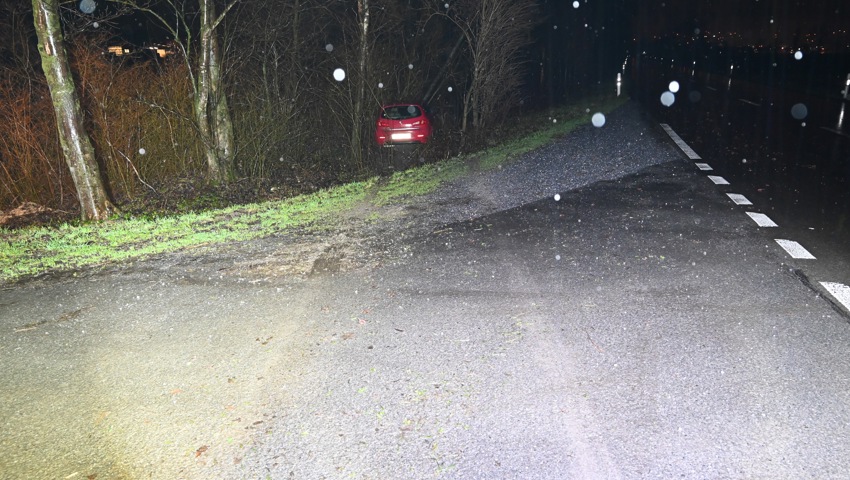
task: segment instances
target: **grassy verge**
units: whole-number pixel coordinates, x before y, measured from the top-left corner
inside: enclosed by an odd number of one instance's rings
[[[487,150],[397,173],[386,179],[375,179],[347,184],[310,194],[279,201],[237,206],[220,209],[153,219],[119,219],[98,223],[31,228],[11,231],[0,228],[0,282],[8,282],[50,271],[64,271],[143,258],[162,253],[226,242],[249,240],[281,233],[294,228],[320,225],[322,219],[350,209],[364,201],[383,206],[405,198],[429,193],[445,183],[468,173],[473,162],[478,170],[494,168],[589,123],[591,113],[609,111],[624,103],[623,99],[607,98],[590,100],[554,111],[547,115],[528,118],[530,132]]]

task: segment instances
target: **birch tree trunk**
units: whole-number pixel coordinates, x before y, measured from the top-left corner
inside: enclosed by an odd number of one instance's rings
[[[56,118],[59,138],[63,154],[74,182],[81,209],[82,220],[104,220],[115,210],[108,198],[97,162],[91,141],[84,127],[84,120],[78,96],[66,52],[59,13],[59,0],[32,0],[34,23],[38,38],[38,49],[40,53],[42,66],[50,92]]]
[[[195,114],[204,143],[209,177],[213,182],[227,182],[235,176],[234,160],[234,140],[233,127],[222,78],[221,54],[215,30],[222,17],[216,18],[214,0],[199,0],[201,11],[200,42],[200,55],[195,93]]]

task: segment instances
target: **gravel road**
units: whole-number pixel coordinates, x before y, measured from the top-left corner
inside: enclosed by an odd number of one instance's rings
[[[0,426],[0,478],[176,479],[469,478],[839,478],[850,471],[850,332],[846,321],[791,274],[766,237],[693,168],[636,105],[630,103],[609,115],[603,128],[586,127],[499,170],[474,173],[427,196],[342,217],[321,234],[297,234],[166,256],[113,270],[41,279],[0,289]]]

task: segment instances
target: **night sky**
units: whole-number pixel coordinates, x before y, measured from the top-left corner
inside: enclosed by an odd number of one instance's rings
[[[634,20],[634,31],[637,36],[650,36],[668,34],[674,32],[693,32],[698,28],[701,32],[716,33],[736,33],[740,35],[740,41],[748,44],[769,43],[775,36],[779,41],[789,43],[801,35],[810,34],[823,36],[825,41],[836,43],[840,36],[835,34],[836,30],[844,29],[843,41],[846,49],[847,31],[850,27],[850,3],[846,0],[697,0],[691,1],[669,0],[639,0],[638,14]]]

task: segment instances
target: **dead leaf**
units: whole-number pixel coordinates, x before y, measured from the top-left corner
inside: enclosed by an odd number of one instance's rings
[[[342,335],[342,339],[345,340],[349,340],[353,338],[354,338],[355,334],[352,332],[347,332]]]
[[[207,451],[209,447],[207,445],[203,445],[196,450],[195,455],[196,458],[200,456]]]

